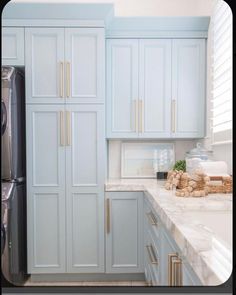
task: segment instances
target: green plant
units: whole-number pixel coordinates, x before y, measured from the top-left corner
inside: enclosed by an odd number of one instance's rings
[[[184,160],[180,160],[176,161],[176,162],[173,167],[173,170],[179,170],[177,171],[181,170],[185,172],[186,172],[186,161]]]

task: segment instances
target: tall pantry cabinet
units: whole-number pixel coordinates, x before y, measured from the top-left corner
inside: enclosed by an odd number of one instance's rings
[[[28,273],[92,273],[104,272],[104,195],[105,131],[104,104],[105,72],[104,65],[105,53],[104,28],[46,28],[37,27],[25,29],[26,99],[27,141],[27,184],[28,252]]]

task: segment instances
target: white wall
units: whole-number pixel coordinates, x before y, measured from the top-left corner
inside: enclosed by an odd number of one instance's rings
[[[110,140],[108,143],[108,178],[120,178],[121,176],[121,145],[122,141],[120,140]],[[185,152],[195,147],[195,143],[196,144],[194,140],[179,140],[177,141],[173,141],[175,146],[175,160],[180,160],[185,159]],[[159,141],[154,141],[157,142]],[[166,141],[161,141],[164,142]]]
[[[216,0],[12,0],[12,2],[21,2],[28,3],[32,2],[37,3],[47,2],[54,3],[114,3],[115,16],[201,16],[210,15],[211,11],[212,3]]]

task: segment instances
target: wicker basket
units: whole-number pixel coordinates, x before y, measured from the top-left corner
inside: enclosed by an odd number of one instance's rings
[[[215,177],[210,177],[210,184],[208,186],[208,192],[211,193],[232,193],[232,177],[230,176],[226,177],[218,176],[213,176]],[[211,183],[211,181],[217,181],[221,182],[220,184],[216,185]]]

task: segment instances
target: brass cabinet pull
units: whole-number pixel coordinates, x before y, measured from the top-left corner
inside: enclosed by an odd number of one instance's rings
[[[64,63],[62,62],[60,62],[60,97],[63,98],[64,94]]]
[[[66,69],[67,73],[66,77],[67,87],[67,98],[71,97],[70,96],[70,79],[71,81],[70,76],[70,62],[67,62],[66,65]]]
[[[179,259],[176,259],[172,260],[173,268],[172,266],[173,280],[173,285],[176,286],[181,286],[183,285],[182,276],[182,260],[178,258]]]
[[[171,103],[171,122],[172,128],[171,126],[172,132],[176,132],[176,100],[172,100]]]
[[[142,133],[143,133],[143,101],[141,100],[139,100],[139,132]]]
[[[110,232],[110,199],[106,199],[106,226],[107,234],[111,233]]]
[[[139,119],[138,112],[139,108],[137,107],[139,107],[138,102],[138,100],[135,100],[135,130],[138,134],[138,131]]]
[[[65,145],[64,138],[64,112],[62,111],[60,111],[60,145],[63,146]]]
[[[68,111],[66,111],[66,115],[67,131],[67,138],[66,136],[67,140],[67,146],[70,146],[71,144],[71,123],[70,112]]]
[[[153,286],[153,283],[151,279],[150,281],[148,281],[147,285],[149,286]]]
[[[152,211],[148,212],[150,213],[146,213],[146,214],[151,225],[155,225],[156,226],[157,225],[157,221]]]
[[[178,254],[176,253],[170,253],[172,254],[168,254],[168,284],[169,286],[173,286],[174,285],[173,270],[173,263],[172,263],[174,258],[178,258]]]
[[[152,245],[148,245],[146,246],[148,254],[151,264],[158,264],[158,260],[156,256],[155,252]]]

